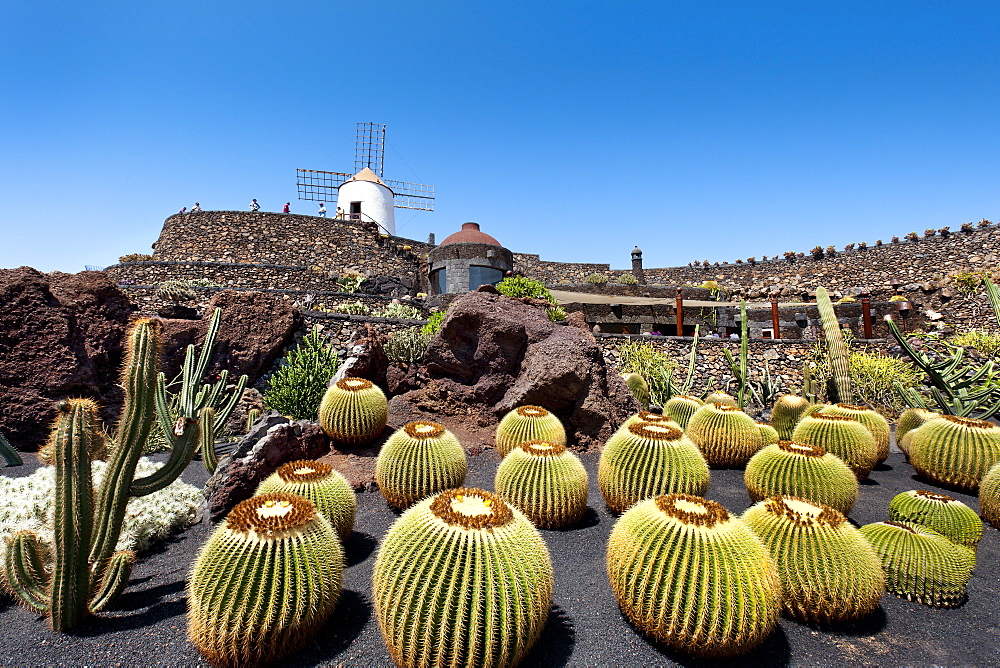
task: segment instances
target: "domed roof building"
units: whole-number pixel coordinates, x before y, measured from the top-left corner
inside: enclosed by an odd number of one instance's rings
[[[501,281],[506,273],[513,270],[513,253],[505,248],[493,237],[481,231],[478,223],[468,222],[462,225],[462,229],[448,236],[428,254],[430,294],[459,293],[474,290],[483,284],[495,285]]]

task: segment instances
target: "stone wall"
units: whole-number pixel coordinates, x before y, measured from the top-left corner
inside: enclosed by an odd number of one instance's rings
[[[590,263],[573,263],[542,261],[537,254],[514,253],[514,272],[536,280],[540,280],[550,287],[560,283],[580,283],[589,275],[593,273],[602,273],[611,276],[610,264]],[[617,274],[626,272],[615,272]]]
[[[338,291],[338,285],[335,277],[331,277],[329,271],[316,268],[284,265],[190,261],[139,261],[113,265],[103,270],[121,285],[154,285],[170,280],[206,279],[221,287],[261,290],[280,289],[311,291]]]

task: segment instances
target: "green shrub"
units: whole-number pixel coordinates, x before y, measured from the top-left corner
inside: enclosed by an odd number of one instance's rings
[[[355,274],[344,274],[337,279],[337,284],[340,291],[352,293],[358,292],[361,285],[366,279],[365,275]]]
[[[424,333],[421,327],[413,327],[402,330],[391,332],[385,345],[384,350],[388,358],[392,361],[406,363],[417,363],[422,360],[431,336]]]
[[[386,307],[372,311],[371,315],[375,317],[403,319],[423,319],[423,314],[419,309],[409,305],[403,304],[389,304]]]
[[[636,373],[643,377],[649,385],[650,401],[654,404],[661,406],[671,397],[670,382],[671,376],[677,364],[664,353],[656,349],[650,341],[623,341],[618,347],[619,361],[619,370],[623,373]]]
[[[856,395],[862,402],[884,415],[897,416],[907,408],[895,388],[896,382],[908,389],[919,386],[923,376],[908,360],[886,356],[880,353],[862,352],[854,352],[849,355],[850,374]]]
[[[585,282],[591,284],[604,284],[608,283],[608,278],[606,274],[600,273],[593,273],[585,277]]]
[[[264,399],[267,406],[283,414],[298,419],[317,420],[318,408],[330,380],[340,366],[336,350],[327,341],[316,327],[285,357],[281,366],[270,379]]]
[[[428,322],[421,328],[421,332],[429,337],[433,336],[439,332],[446,315],[446,311],[434,311],[428,318]]]
[[[626,285],[638,285],[638,279],[634,275],[630,273],[620,275],[617,281],[621,284]]]
[[[979,352],[986,356],[993,358],[1000,357],[1000,335],[980,330],[973,330],[957,333],[950,341],[953,344],[959,346],[969,346],[974,348]]]
[[[193,301],[196,297],[196,293],[192,290],[192,286],[189,281],[177,280],[168,280],[157,285],[156,297],[160,299],[167,300],[177,303]]]
[[[366,316],[371,315],[371,308],[366,304],[360,301],[355,302],[350,302],[334,305],[333,310],[334,312],[351,315],[362,315]]]
[[[554,306],[547,311],[550,321],[560,321],[566,319],[566,314],[542,282],[519,276],[504,278],[495,288],[502,294],[515,298],[526,298],[544,299]]]

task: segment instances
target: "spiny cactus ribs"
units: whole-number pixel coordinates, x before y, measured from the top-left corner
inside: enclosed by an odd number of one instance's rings
[[[684,395],[676,395],[664,403],[663,410],[664,416],[670,417],[678,423],[682,429],[686,429],[691,416],[703,405],[702,401],[695,397]]]
[[[975,551],[983,533],[983,526],[976,512],[960,501],[947,495],[925,490],[912,490],[896,495],[889,504],[889,520],[916,523],[938,532],[954,542]]]
[[[802,418],[794,429],[792,440],[797,443],[820,446],[839,458],[852,469],[859,480],[865,480],[878,461],[878,447],[870,431],[853,416],[829,414],[818,412]]]
[[[867,407],[845,403],[839,403],[823,408],[822,412],[829,415],[840,415],[854,418],[868,429],[875,440],[876,452],[876,464],[883,462],[888,458],[891,436],[891,431],[888,422],[882,415]]]
[[[387,423],[387,399],[379,388],[366,379],[348,377],[341,380],[329,387],[321,402],[319,410],[319,422],[325,433],[336,442],[347,445],[360,445],[371,441],[381,434]]]
[[[273,492],[281,492],[300,495],[312,501],[335,529],[341,540],[346,540],[352,532],[356,509],[356,501],[353,489],[345,477],[326,463],[308,460],[298,460],[283,465],[274,473],[262,482],[257,491],[257,495]]]
[[[375,478],[380,490],[390,506],[400,509],[405,509],[417,501],[442,490],[461,485],[467,475],[467,463],[464,450],[455,436],[442,425],[426,421],[409,422],[389,438],[383,446],[376,462]]]
[[[780,440],[791,440],[794,429],[796,425],[811,404],[807,399],[794,395],[783,395],[777,399],[772,409],[771,424],[778,432]]]
[[[506,456],[513,448],[522,443],[535,440],[540,440],[565,445],[567,441],[564,427],[556,416],[540,406],[527,405],[518,407],[505,415],[501,420],[497,428],[495,439],[496,448],[501,457]]]
[[[687,426],[687,434],[700,450],[711,468],[743,468],[753,455],[764,446],[763,436],[757,424],[745,413],[733,406],[708,402],[693,414]]]
[[[498,495],[521,510],[538,528],[564,528],[578,523],[586,513],[588,492],[588,478],[586,470],[578,458],[566,450],[565,446],[541,441],[530,441],[519,446],[504,458],[497,470],[494,487]]]
[[[766,447],[752,457],[745,470],[744,479],[750,498],[755,501],[778,495],[794,496],[830,506],[842,513],[849,513],[857,498],[859,486],[854,474],[842,461],[819,446],[797,443],[793,441],[781,441]]]
[[[932,419],[907,434],[906,440],[912,466],[921,475],[937,483],[965,490],[976,490],[989,468],[1000,461],[1000,429],[990,422],[949,415],[936,419]]]

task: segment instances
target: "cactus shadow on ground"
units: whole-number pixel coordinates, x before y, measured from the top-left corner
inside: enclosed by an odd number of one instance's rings
[[[564,533],[589,528],[600,524],[600,516],[592,506],[588,506],[582,518],[577,522],[571,526],[558,528],[547,528],[541,530],[543,531],[551,531]]]
[[[794,623],[813,630],[840,636],[859,637],[873,636],[884,630],[888,622],[888,618],[881,603],[869,613],[861,618],[834,624],[808,624],[783,618],[783,622]]]
[[[373,609],[371,602],[367,596],[357,591],[345,589],[341,593],[336,609],[324,627],[316,634],[315,639],[287,660],[286,666],[313,666],[330,661],[347,649],[359,635],[372,617]]]
[[[364,561],[370,556],[377,546],[377,542],[374,537],[369,534],[355,530],[344,544],[346,560],[346,566],[351,567]]]
[[[521,663],[521,666],[542,666],[551,667],[568,665],[576,642],[576,630],[573,621],[562,607],[554,604],[550,610],[545,627],[534,647]]]

